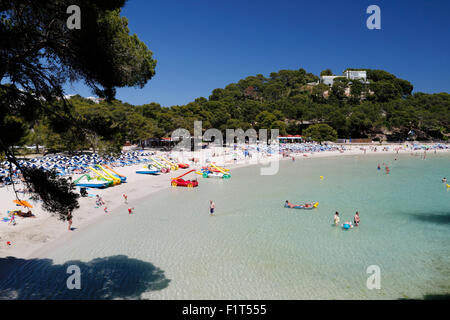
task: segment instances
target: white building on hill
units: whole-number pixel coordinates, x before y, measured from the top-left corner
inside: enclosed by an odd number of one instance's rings
[[[325,85],[331,86],[333,85],[335,78],[344,77],[350,80],[359,80],[365,83],[367,83],[367,72],[364,70],[348,70],[344,72],[342,76],[331,75],[323,76],[320,77],[320,83],[327,84]]]

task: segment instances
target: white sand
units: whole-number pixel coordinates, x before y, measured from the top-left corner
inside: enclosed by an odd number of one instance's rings
[[[109,213],[104,213],[104,207],[95,208],[95,197],[79,198],[80,208],[73,212],[73,231],[68,231],[68,223],[60,220],[55,216],[43,210],[39,202],[29,201],[33,206],[32,211],[36,218],[26,218],[16,217],[17,224],[14,226],[0,220],[0,258],[10,256],[25,258],[36,256],[41,252],[70,239],[77,234],[77,230],[81,229],[89,223],[100,223],[110,215],[115,214],[128,214],[128,208],[132,208],[134,204],[140,199],[148,196],[152,193],[170,187],[170,178],[178,176],[188,170],[179,170],[157,176],[136,174],[136,170],[144,165],[128,166],[114,169],[127,177],[127,183],[105,189],[89,189],[89,194],[99,194],[106,203]],[[240,167],[255,164],[255,157],[252,161],[241,159],[235,164],[232,158],[233,151],[229,150],[224,158],[212,157],[214,150],[204,150],[196,153],[186,152],[182,154],[172,153],[183,161],[191,165],[191,169],[200,169],[204,161],[209,160],[230,168]],[[362,150],[360,145],[347,146],[348,150],[343,153],[336,151],[330,151],[310,153],[302,153],[296,154],[296,159],[349,155],[363,155],[396,153],[396,149],[400,145],[377,145],[365,146],[366,152]],[[14,205],[15,195],[11,186],[0,188],[0,219],[7,217],[7,211],[21,208]],[[412,151],[404,148],[398,153],[422,155],[424,151]],[[201,158],[201,162],[194,164],[186,159],[191,158]],[[27,200],[29,195],[19,194],[21,200]],[[128,204],[124,204],[123,194],[128,195]],[[267,160],[276,160],[280,157],[276,155],[268,158]],[[446,150],[438,150],[439,153],[450,152],[449,148]],[[389,147],[389,151],[380,151],[385,147]],[[378,151],[374,152],[372,147],[377,147]],[[15,189],[20,189],[24,186],[18,185]],[[7,241],[11,242],[10,246],[6,245]],[[428,151],[429,155],[435,151]],[[287,161],[291,158],[283,158]]]

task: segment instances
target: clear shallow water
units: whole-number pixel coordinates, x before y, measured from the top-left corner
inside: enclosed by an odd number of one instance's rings
[[[125,212],[118,212],[81,231],[72,241],[45,254],[45,259],[0,261],[0,297],[34,298],[85,299],[110,298],[186,299],[378,299],[421,298],[427,295],[450,294],[450,193],[440,181],[443,176],[450,178],[450,156],[430,155],[423,161],[420,157],[385,155],[381,156],[327,158],[281,162],[279,174],[272,176],[260,176],[258,166],[232,170],[232,179],[225,181],[199,178],[200,186],[193,190],[174,188],[156,193],[139,203],[133,203],[136,213],[130,216]],[[65,290],[66,269],[69,264],[78,264],[82,271],[82,290]],[[356,210],[360,212],[361,226],[348,231],[332,226],[333,215],[336,210],[341,213],[341,222],[352,219]],[[368,290],[366,268],[377,264],[381,269],[381,290]],[[315,200],[321,202],[318,209],[310,211],[282,208],[285,200],[296,202]],[[377,163],[388,162],[392,171],[388,175],[376,169]],[[216,202],[216,216],[208,217],[209,198]]]

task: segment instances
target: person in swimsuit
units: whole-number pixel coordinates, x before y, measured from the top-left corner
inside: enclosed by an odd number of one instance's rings
[[[215,208],[215,204],[211,199],[210,202],[210,215],[213,215],[214,213]]]
[[[286,207],[292,208],[295,206],[287,200],[286,199],[285,206]]]
[[[354,225],[357,226],[359,225],[360,221],[359,212],[356,212],[356,213],[354,217]]]
[[[334,224],[337,226],[338,225],[340,221],[339,214],[338,212],[335,212],[334,219]]]

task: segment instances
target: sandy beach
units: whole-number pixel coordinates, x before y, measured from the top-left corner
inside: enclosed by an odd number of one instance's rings
[[[104,210],[104,206],[96,208],[95,197],[79,198],[80,208],[73,213],[73,231],[68,231],[68,224],[42,209],[39,202],[29,200],[33,207],[32,211],[35,217],[31,218],[16,217],[17,224],[13,226],[6,222],[0,222],[0,257],[6,257],[11,256],[19,258],[37,257],[44,250],[50,250],[52,246],[61,244],[77,236],[77,231],[82,229],[89,224],[95,223],[100,224],[111,215],[128,214],[128,208],[133,208],[133,204],[143,198],[149,197],[153,193],[170,187],[170,178],[183,174],[184,170],[173,171],[167,174],[161,174],[157,176],[140,175],[135,173],[143,164],[131,166],[116,168],[118,172],[127,177],[127,183],[105,189],[90,189],[89,194],[100,195],[106,203],[107,214]],[[404,147],[397,151],[400,145],[374,145],[368,146],[346,145],[346,151],[331,151],[293,154],[297,160],[324,157],[359,155],[402,154],[410,154],[423,157],[423,150],[413,151]],[[215,156],[211,150],[203,150],[200,156],[201,161],[197,163],[189,162],[191,168],[198,169],[207,161],[216,162],[230,169],[257,164],[255,160],[241,159],[235,162],[229,152],[225,157]],[[0,218],[7,217],[7,211],[19,208],[12,203],[16,198],[11,185],[0,188]],[[279,154],[266,158],[264,161],[291,160],[291,157],[283,157]],[[182,159],[199,157],[199,153],[183,152]],[[438,153],[450,152],[449,148],[442,150],[437,150]],[[29,195],[18,194],[22,196],[21,200],[27,200]],[[128,195],[128,203],[124,202],[123,194]],[[377,151],[373,151],[373,147],[377,147]],[[389,150],[382,151],[386,146]],[[178,153],[175,157],[181,158]],[[15,189],[21,189],[20,185]],[[434,153],[430,151],[426,154]]]

